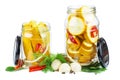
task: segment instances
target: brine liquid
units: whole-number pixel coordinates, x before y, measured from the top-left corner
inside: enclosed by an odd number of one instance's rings
[[[40,61],[41,61],[43,56],[48,56],[50,53],[50,44],[49,46],[50,42],[50,35],[49,31],[47,31],[47,26],[43,26],[43,22],[41,26],[41,24],[34,26],[36,27],[31,27],[30,25],[26,26],[22,26],[24,27],[24,30],[22,32],[22,36],[23,50],[24,53],[26,58],[25,60],[28,62],[33,64],[34,65],[38,65]],[[45,29],[46,31],[44,31]],[[32,24],[33,26],[33,23]]]
[[[66,29],[66,49],[67,53],[72,59],[76,60],[81,63],[87,63],[91,62],[93,58],[95,58],[97,52],[96,51],[96,46],[97,48],[96,44],[98,39],[98,26],[96,17],[94,13],[89,13],[81,12],[87,10],[86,12],[88,12],[90,8],[88,7],[84,7],[84,6],[80,8],[79,8],[73,11],[77,11],[73,13],[69,13],[67,18]]]

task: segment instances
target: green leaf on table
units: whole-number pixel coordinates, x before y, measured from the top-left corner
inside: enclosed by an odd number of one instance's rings
[[[11,66],[8,66],[5,70],[9,72],[17,71],[25,69],[25,68],[22,67],[16,70],[15,67]]]
[[[10,72],[15,71],[15,68],[11,66],[8,66],[5,70]]]
[[[50,71],[53,72],[54,71],[52,67],[50,66],[46,66],[46,68],[42,70],[42,71],[46,73],[46,72]]]
[[[100,63],[98,62],[94,62],[96,63],[92,63],[88,66],[82,66],[82,71],[85,72],[92,72],[98,74],[96,73],[100,73],[106,70],[106,68],[101,67]]]
[[[54,71],[51,66],[52,62],[56,59],[59,59],[62,63],[66,63],[67,62],[64,56],[65,55],[58,53],[60,54],[55,55],[57,54],[52,54],[49,56],[45,55],[47,56],[44,56],[44,58],[40,63],[40,65],[46,65],[46,68],[42,70],[42,71],[46,73],[46,72],[51,71],[53,72]]]
[[[42,71],[46,73],[46,72],[50,71],[54,71],[53,70],[51,66],[51,63],[55,60],[56,56],[57,55],[52,54],[48,56],[47,55],[43,57],[45,58],[40,62],[40,65],[46,65],[46,68],[42,70]]]
[[[67,62],[63,54],[57,54],[56,57],[56,59],[59,59],[62,63],[66,63]]]

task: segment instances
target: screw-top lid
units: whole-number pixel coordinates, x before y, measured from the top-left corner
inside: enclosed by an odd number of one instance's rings
[[[18,63],[18,61],[20,57],[20,50],[21,38],[20,36],[17,36],[14,43],[14,47],[13,56],[14,64],[17,65]]]
[[[106,68],[108,66],[109,62],[109,53],[107,44],[104,38],[99,38],[97,43],[98,57],[99,60],[102,67]]]

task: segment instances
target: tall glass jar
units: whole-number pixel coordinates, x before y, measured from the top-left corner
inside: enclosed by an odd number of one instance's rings
[[[24,23],[22,29],[22,34],[21,41],[22,45],[23,53],[25,56],[25,57],[24,61],[26,66],[37,65],[38,65],[40,61],[41,61],[43,56],[45,55],[49,55],[50,53],[50,36],[49,25],[45,23],[41,22],[37,24],[35,21],[31,21],[28,23]]]
[[[91,63],[96,57],[97,53],[96,46],[97,48],[97,44],[96,44],[99,37],[99,32],[98,25],[99,27],[99,22],[96,16],[96,8],[92,6],[83,6],[79,7],[68,7],[67,14],[68,14],[65,25],[66,27],[66,51],[67,55],[71,61],[76,61],[80,63],[82,65],[87,65]]]

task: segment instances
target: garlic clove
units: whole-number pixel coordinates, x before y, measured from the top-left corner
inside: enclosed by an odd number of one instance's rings
[[[74,62],[70,64],[71,68],[72,71],[75,72],[80,72],[81,70],[81,65],[79,63],[75,62]]]
[[[70,64],[64,63],[62,64],[61,64],[59,68],[59,72],[64,73],[70,73],[71,69],[72,68],[68,65]]]
[[[62,64],[60,60],[56,59],[52,62],[51,66],[53,69],[54,70],[58,70],[61,64]]]

